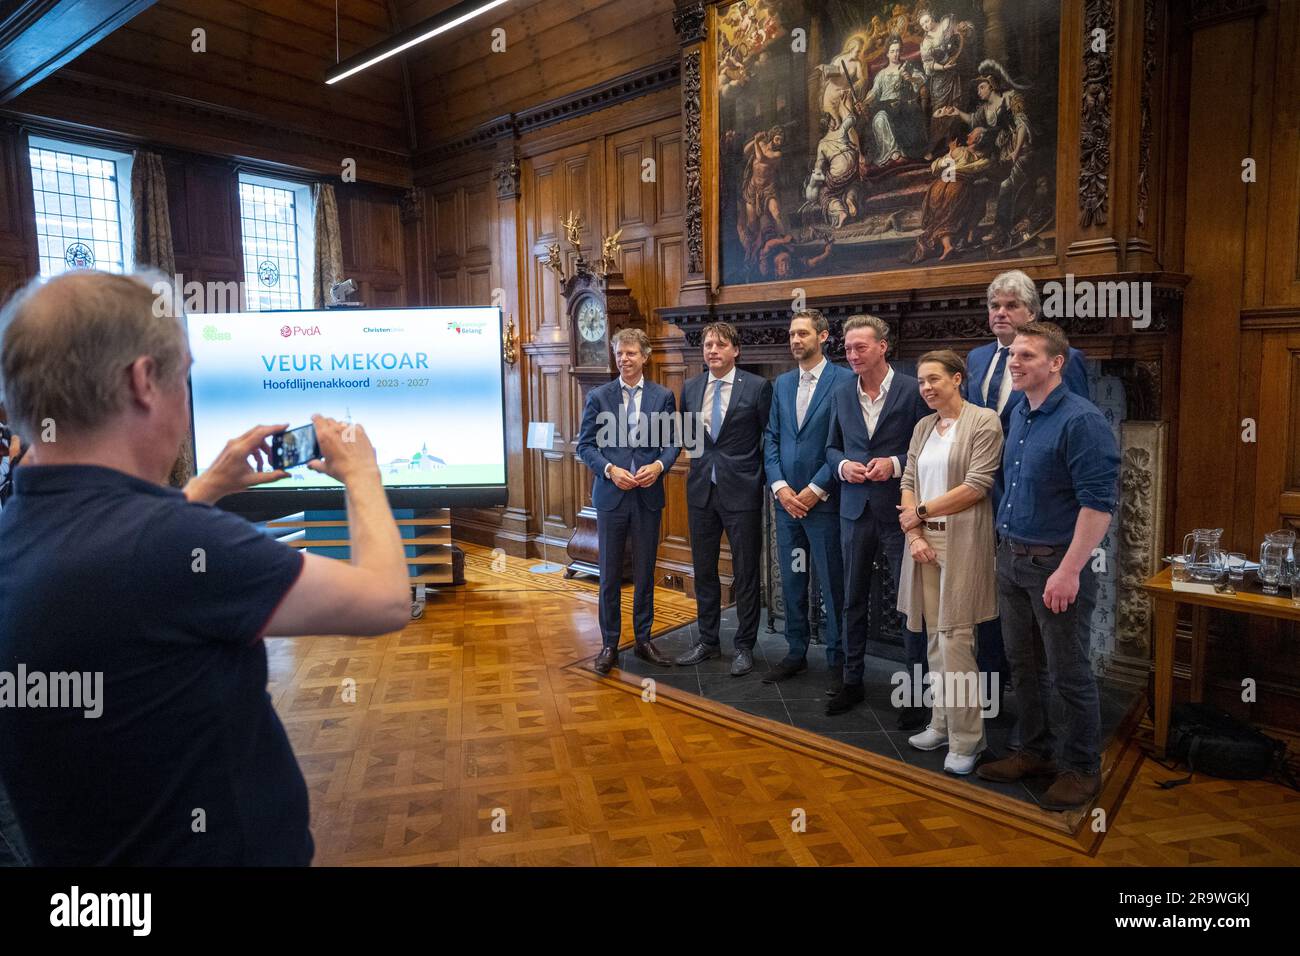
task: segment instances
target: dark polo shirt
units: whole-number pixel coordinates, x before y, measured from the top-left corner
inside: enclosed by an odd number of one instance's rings
[[[29,466],[15,471],[15,495],[0,514],[0,672],[59,672],[102,673],[101,716],[88,717],[84,708],[0,706],[0,775],[35,865],[307,865],[313,855],[307,787],[267,691],[267,658],[261,635],[275,609],[301,573],[303,557],[234,515],[186,501],[182,493],[100,466]]]

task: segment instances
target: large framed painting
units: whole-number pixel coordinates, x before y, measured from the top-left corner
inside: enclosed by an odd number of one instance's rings
[[[738,0],[715,7],[713,36],[718,152],[718,278],[723,286],[1055,255],[1060,0],[852,0]]]

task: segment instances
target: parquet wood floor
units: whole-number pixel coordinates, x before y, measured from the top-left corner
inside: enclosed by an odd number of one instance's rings
[[[332,637],[268,639],[272,696],[310,785],[317,865],[787,865],[1300,865],[1300,794],[1272,783],[1197,778],[1193,784],[1166,791],[1156,784],[1176,775],[1138,753],[1127,792],[1103,835],[1083,849],[929,795],[912,783],[907,787],[736,723],[705,718],[663,701],[655,703],[579,672],[571,665],[599,649],[595,584],[527,572],[534,561],[499,557],[465,544],[467,585],[431,596],[425,615],[399,632],[371,639]],[[656,633],[693,620],[694,604],[675,591],[656,593]],[[629,594],[623,632],[631,635]]]

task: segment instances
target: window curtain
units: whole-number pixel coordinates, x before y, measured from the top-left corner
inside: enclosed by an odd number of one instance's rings
[[[161,155],[139,149],[134,155],[131,180],[132,209],[134,222],[134,258],[137,268],[151,267],[169,276],[175,276],[175,266],[165,173]]]
[[[313,300],[313,308],[324,309],[330,302],[330,291],[333,284],[341,279],[343,270],[341,241],[337,203],[333,184],[319,183],[313,186],[313,196],[315,211],[314,225],[315,257]]]
[[[164,166],[160,154],[138,149],[133,156],[131,180],[131,196],[133,227],[133,255],[136,268],[157,270],[174,282],[176,272]],[[194,473],[192,441],[188,428],[167,481],[172,487],[182,487]]]

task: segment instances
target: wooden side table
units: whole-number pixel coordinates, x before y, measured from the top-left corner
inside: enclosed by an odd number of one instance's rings
[[[1216,609],[1247,615],[1257,615],[1300,622],[1300,608],[1293,605],[1290,595],[1269,596],[1242,591],[1234,593],[1204,593],[1176,590],[1172,587],[1171,568],[1166,568],[1143,583],[1143,588],[1152,598],[1154,611],[1155,745],[1157,757],[1165,757],[1173,700],[1173,674],[1175,639],[1179,605],[1190,605],[1192,612],[1191,701],[1201,702],[1204,695],[1204,667],[1209,609]]]

